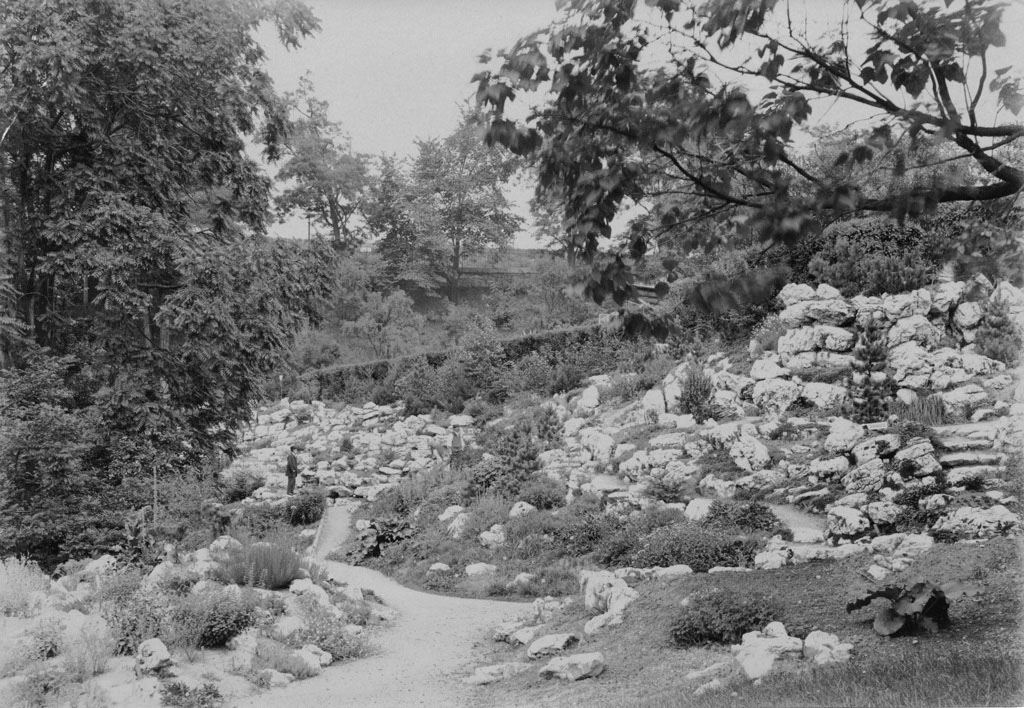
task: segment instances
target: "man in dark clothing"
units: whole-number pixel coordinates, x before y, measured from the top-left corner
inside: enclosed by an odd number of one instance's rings
[[[298,463],[296,453],[299,447],[292,445],[287,460],[286,474],[287,480],[287,494],[290,495],[294,494],[295,482],[299,472]]]

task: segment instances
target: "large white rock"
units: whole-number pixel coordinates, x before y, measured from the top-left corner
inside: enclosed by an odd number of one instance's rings
[[[593,385],[584,389],[576,402],[576,409],[582,411],[591,411],[597,408],[600,403],[600,392],[597,386]]]
[[[763,410],[770,413],[779,414],[787,410],[800,396],[800,386],[791,380],[776,378],[756,382],[753,391],[753,402]]]
[[[959,305],[966,290],[966,283],[959,281],[941,283],[932,294],[932,304],[930,310],[930,314],[935,315],[944,315],[954,308]]]
[[[497,566],[483,562],[466,565],[465,571],[466,575],[471,577],[478,576],[491,575],[497,572]]]
[[[590,571],[582,570],[579,576],[580,591],[583,596],[585,607],[590,610],[599,613],[606,613],[619,614],[638,597],[638,593],[623,580],[618,578],[610,571]]]
[[[969,537],[978,537],[985,538],[1006,533],[1018,528],[1020,524],[1020,519],[1003,505],[996,505],[986,509],[971,507],[962,507],[939,519],[933,527],[933,531],[947,531]]]
[[[784,286],[777,297],[783,303],[784,307],[788,307],[797,303],[804,301],[817,299],[817,295],[814,289],[810,285],[804,284],[791,283]]]
[[[892,348],[908,342],[916,342],[927,348],[931,348],[937,345],[941,339],[942,333],[930,323],[926,316],[921,314],[917,314],[896,321],[890,329],[887,336],[887,346]]]
[[[757,381],[785,377],[790,374],[789,369],[778,365],[772,358],[767,357],[758,360],[751,366],[750,377]]]
[[[135,664],[135,675],[139,676],[154,673],[172,664],[171,656],[166,646],[160,639],[150,638],[140,643],[136,651]]]
[[[556,678],[575,681],[598,676],[605,670],[606,666],[603,655],[599,652],[588,653],[562,657],[557,657],[548,662],[540,671],[540,677],[547,679]]]
[[[836,635],[824,632],[820,630],[814,630],[808,634],[804,641],[803,652],[803,657],[817,664],[843,663],[849,661],[853,645],[848,643],[842,643]]]
[[[821,409],[830,409],[838,407],[845,401],[848,394],[847,389],[843,386],[819,382],[812,382],[804,385],[800,394],[801,398]]]
[[[729,453],[738,467],[748,472],[763,470],[771,463],[771,458],[767,447],[756,438],[748,434],[742,434],[731,446]]]
[[[850,452],[857,443],[864,438],[866,434],[863,426],[844,418],[837,418],[830,424],[829,433],[823,444],[826,451],[837,454]]]
[[[819,324],[841,326],[851,323],[856,315],[856,310],[849,302],[839,298],[813,301],[806,304],[806,315],[814,322]]]
[[[572,633],[560,633],[542,636],[531,643],[527,651],[528,658],[535,659],[541,657],[560,653],[575,646],[579,643],[579,637]]]
[[[867,493],[876,492],[884,486],[887,472],[884,463],[879,459],[873,459],[847,473],[843,478],[843,485],[849,493]]]
[[[976,407],[984,405],[989,401],[990,395],[984,388],[976,384],[968,384],[950,391],[946,391],[939,394],[949,412],[955,415],[964,413],[968,407]]]
[[[805,326],[790,330],[780,337],[778,341],[777,349],[782,359],[782,363],[786,364],[789,358],[801,353],[816,351],[818,338],[815,329],[809,326]]]
[[[494,550],[505,545],[506,538],[503,524],[494,524],[489,530],[482,532],[478,535],[478,540],[483,547],[492,550]]]
[[[915,315],[927,315],[931,309],[931,294],[926,290],[921,289],[908,293],[887,295],[882,298],[881,308],[889,322],[895,322],[901,319]]]
[[[899,515],[903,508],[891,502],[886,501],[870,502],[863,509],[871,521],[877,525],[890,525],[894,523]]]
[[[893,379],[896,384],[908,388],[923,388],[927,386],[933,371],[934,367],[927,351],[918,342],[907,342],[889,350],[888,365],[893,371]]]
[[[854,348],[856,337],[854,333],[846,329],[829,325],[819,325],[815,327],[815,334],[818,347],[825,350],[835,352],[847,352]]]
[[[984,309],[981,303],[975,302],[964,302],[957,307],[954,313],[953,321],[959,328],[964,329],[972,328],[978,326],[984,314]]]
[[[699,521],[706,517],[714,500],[706,498],[695,498],[688,503],[684,512],[685,517],[693,521]]]
[[[580,440],[585,449],[589,450],[597,461],[602,462],[609,462],[612,458],[613,453],[616,445],[614,438],[606,433],[596,428],[586,428],[580,431]]]
[[[667,412],[665,397],[661,389],[657,388],[649,390],[645,393],[640,402],[641,409],[646,413],[656,415],[662,414]]]
[[[509,519],[514,518],[535,512],[538,509],[533,505],[524,501],[517,501],[512,507],[509,512]]]
[[[863,512],[857,509],[841,506],[835,506],[828,511],[826,522],[826,529],[830,535],[841,537],[853,537],[861,535],[870,528],[870,522]]]

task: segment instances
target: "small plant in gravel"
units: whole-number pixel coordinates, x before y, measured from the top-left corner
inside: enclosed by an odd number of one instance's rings
[[[264,638],[258,638],[251,666],[251,673],[256,674],[265,669],[271,669],[278,672],[290,674],[296,679],[307,679],[317,674],[301,657],[296,655],[295,651],[275,641]]]
[[[928,582],[917,582],[912,585],[891,585],[872,591],[846,605],[847,614],[868,606],[876,599],[888,600],[889,604],[879,609],[873,621],[873,628],[880,635],[891,636],[901,632],[908,633],[919,629],[933,633],[950,624],[948,612],[950,598],[976,595],[980,590],[974,586],[961,583],[951,583],[939,586]]]
[[[701,591],[683,601],[682,607],[670,624],[670,636],[678,646],[685,647],[715,642],[723,643],[738,642],[746,632],[762,630],[769,623],[780,619],[783,614],[783,604],[772,595],[754,590],[733,590],[728,592],[716,589]]]
[[[298,649],[307,644],[312,644],[329,653],[337,660],[359,657],[367,653],[368,648],[363,637],[348,632],[346,619],[338,617],[331,609],[319,603],[315,597],[307,595],[299,597],[299,608],[303,618],[303,627],[290,635],[287,642]]]
[[[224,704],[224,697],[213,683],[205,683],[201,686],[195,687],[177,681],[162,684],[160,690],[161,704],[170,708],[218,708]]]

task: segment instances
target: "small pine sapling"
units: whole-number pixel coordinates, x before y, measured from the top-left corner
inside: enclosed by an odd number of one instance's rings
[[[1002,298],[996,298],[985,305],[984,314],[977,332],[977,342],[980,352],[985,356],[1002,362],[1010,366],[1015,365],[1018,361],[1022,345],[1022,339],[1011,318],[1008,303]]]
[[[855,357],[853,364],[855,373],[852,378],[851,393],[853,418],[856,422],[865,423],[884,420],[887,415],[892,384],[886,372],[888,354],[884,330],[871,322],[861,334],[854,353]]]

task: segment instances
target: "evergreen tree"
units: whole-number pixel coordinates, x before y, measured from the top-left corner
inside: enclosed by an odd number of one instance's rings
[[[852,403],[852,414],[855,422],[866,423],[884,420],[888,412],[888,406],[892,391],[892,382],[886,371],[888,353],[884,329],[872,321],[860,334],[854,353],[855,359],[853,366],[855,371],[850,388]]]

